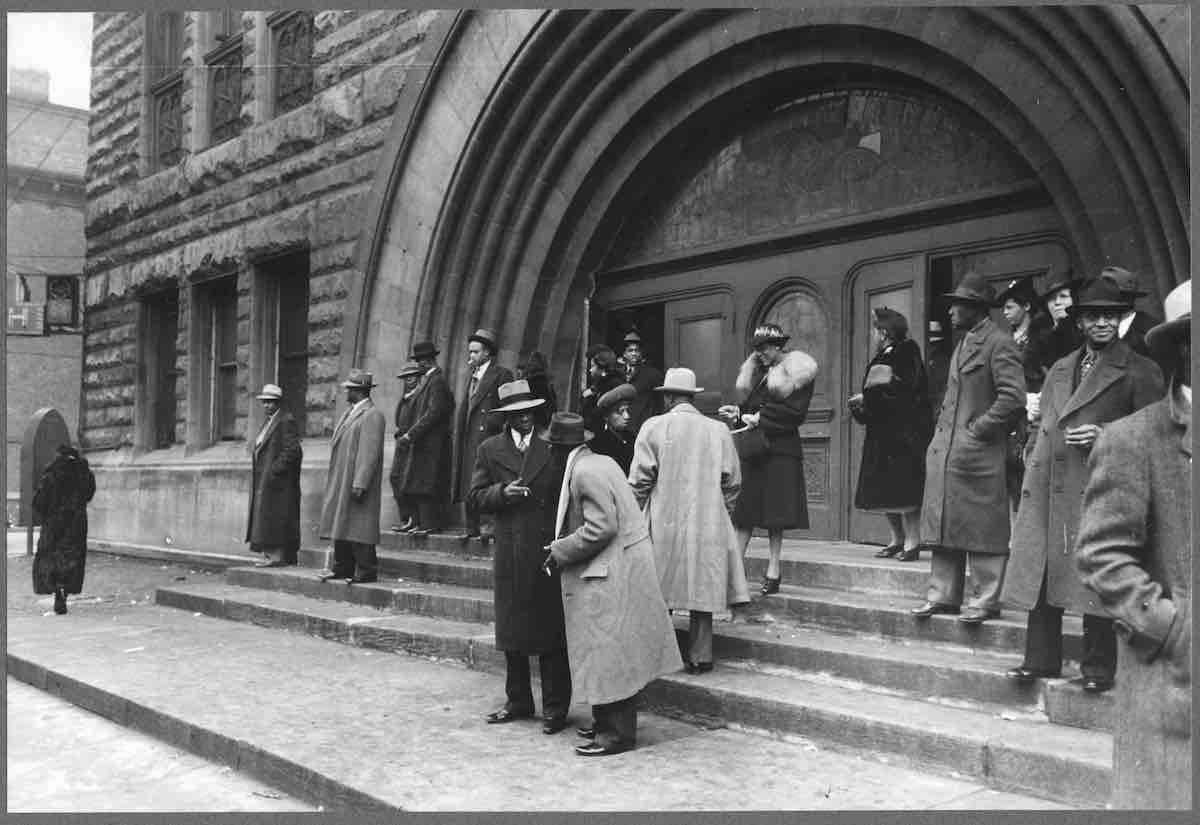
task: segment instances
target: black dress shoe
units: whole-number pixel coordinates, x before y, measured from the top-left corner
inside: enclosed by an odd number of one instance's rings
[[[532,712],[514,712],[506,708],[502,708],[487,715],[486,720],[488,724],[502,724],[512,722],[521,719],[530,718],[533,716]]]
[[[1018,682],[1027,684],[1035,681],[1039,678],[1056,678],[1060,676],[1062,672],[1048,670],[1029,668],[1025,666],[1020,666],[1008,670],[1005,674],[1007,678],[1012,679]]]
[[[67,613],[67,606],[65,589],[59,588],[55,590],[54,612],[59,615],[63,615]]]
[[[958,606],[927,601],[919,607],[911,609],[911,615],[919,619],[925,619],[930,617],[935,614],[957,614],[961,611]]]
[[[542,733],[549,735],[556,734],[564,730],[567,725],[566,717],[543,717]]]
[[[900,553],[903,549],[903,544],[893,544],[883,548],[874,554],[874,558],[890,558]]]
[[[346,579],[346,584],[360,584],[377,583],[377,576],[367,576],[367,577],[355,575]]]
[[[634,745],[630,744],[615,744],[606,746],[594,741],[585,744],[576,746],[575,750],[578,755],[585,756],[596,756],[613,755],[625,752],[633,749]]]
[[[760,593],[765,596],[778,593],[781,582],[781,577],[772,577],[764,576],[762,584],[760,588]]]
[[[980,624],[987,620],[1000,617],[1000,610],[996,608],[987,608],[969,607],[961,611],[958,620],[962,624],[976,625]]]
[[[1106,692],[1112,688],[1114,683],[1110,680],[1099,678],[1085,677],[1082,681],[1082,689],[1086,692],[1094,694]]]
[[[592,726],[584,727],[580,727],[576,729],[577,735],[583,738],[594,739],[597,733],[594,723]]]
[[[909,562],[918,561],[920,557],[920,552],[919,548],[916,547],[905,550],[903,550],[895,557],[897,561],[904,562]]]

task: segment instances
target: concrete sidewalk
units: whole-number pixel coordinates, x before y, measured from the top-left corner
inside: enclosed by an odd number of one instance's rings
[[[6,687],[7,721],[7,811],[16,812],[244,811],[248,812],[316,811],[315,807],[282,794],[264,784],[81,709],[61,699],[9,678]]]
[[[644,810],[1049,809],[1062,807],[1036,798],[997,792],[964,779],[911,770],[877,759],[838,753],[798,739],[784,740],[726,729],[711,730],[646,713],[641,716],[639,749],[616,757],[586,760],[573,755],[574,734],[543,735],[536,721],[489,727],[481,719],[502,700],[502,677],[417,657],[374,652],[290,633],[222,621],[141,602],[130,604],[77,605],[67,616],[19,615],[9,618],[9,673],[126,724],[240,770],[313,804],[428,811],[535,810],[628,811]],[[584,723],[589,709],[575,706],[571,722]]]

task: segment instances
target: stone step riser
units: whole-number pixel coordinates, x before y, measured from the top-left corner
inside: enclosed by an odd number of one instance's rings
[[[1081,799],[1069,801],[1089,804],[1106,797],[1111,779],[1108,772],[1072,762],[1067,758],[1031,757],[1002,743],[980,742],[827,711],[819,708],[753,698],[707,686],[701,681],[666,678],[653,681],[642,693],[643,708],[689,721],[701,720],[800,735],[835,747],[892,753],[909,760],[973,776],[1001,788],[1061,798],[1064,788],[1080,789]],[[161,588],[156,597],[158,603],[215,617],[304,632],[333,641],[380,650],[455,659],[473,668],[503,674],[504,656],[485,640],[447,637],[424,633],[406,633],[362,623],[350,623],[316,618],[280,608],[246,604]]]
[[[924,600],[930,569],[929,561],[923,557],[920,561],[906,563],[896,562],[871,563],[869,548],[864,548],[863,564],[855,564],[848,558],[845,563],[830,564],[825,561],[809,561],[793,558],[781,558],[781,579],[783,584],[865,593],[889,594],[902,599],[912,599],[914,606]],[[744,561],[746,575],[753,588],[766,574],[767,559],[757,556],[748,556]]]
[[[962,650],[964,668],[930,666],[905,658],[903,648],[883,649],[877,655],[757,641],[723,634],[720,622],[714,629],[714,654],[717,659],[743,659],[845,678],[918,697],[937,696],[965,701],[1024,708],[1043,705],[1044,682],[1023,686],[1005,677],[1004,670],[1019,663],[1016,659],[985,670],[969,669],[971,652]],[[379,587],[348,586],[343,583],[323,582],[305,577],[274,575],[268,571],[243,568],[228,571],[228,581],[239,586],[275,590],[316,598],[340,600],[384,610],[397,610],[436,618],[490,625],[494,620],[494,606],[489,594],[480,597],[430,594]],[[1071,710],[1070,725],[1086,728],[1101,724],[1102,709],[1082,703],[1061,702],[1054,707]],[[680,630],[680,644],[686,645],[686,631]]]

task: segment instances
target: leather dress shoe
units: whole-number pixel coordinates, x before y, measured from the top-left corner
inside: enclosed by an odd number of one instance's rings
[[[418,526],[406,532],[411,536],[418,537],[425,537],[434,532],[432,528]]]
[[[549,735],[556,734],[564,730],[567,725],[566,716],[562,717],[543,717],[542,733]]]
[[[377,583],[377,576],[371,576],[365,577],[356,575],[346,579],[346,584],[360,584]]]
[[[1109,690],[1113,687],[1113,681],[1105,679],[1089,677],[1082,678],[1082,689],[1086,692],[1095,694],[1105,692]]]
[[[1055,671],[1031,668],[1022,665],[1008,670],[1005,674],[1007,678],[1026,684],[1034,682],[1039,678],[1056,678],[1061,675],[1061,671]]]
[[[336,579],[340,579],[345,580],[346,578],[343,574],[335,573],[328,570],[322,570],[317,576],[318,580],[322,582],[330,581]]]
[[[576,730],[577,735],[583,738],[594,739],[597,734],[595,725],[584,727],[578,727]]]
[[[705,662],[697,663],[689,661],[685,661],[685,669],[688,674],[698,674],[711,672],[713,668],[713,662]]]
[[[903,549],[903,544],[893,544],[883,548],[874,554],[874,558],[890,558],[900,553]]]
[[[961,610],[958,606],[927,601],[919,607],[910,610],[910,614],[916,618],[921,619],[928,618],[935,614],[958,614]]]
[[[920,549],[916,547],[914,548],[903,550],[895,557],[897,561],[904,562],[909,562],[918,561],[920,557]]]
[[[512,722],[521,719],[530,718],[533,716],[532,712],[515,712],[506,708],[502,708],[487,715],[485,720],[489,724],[502,724]]]
[[[634,746],[631,744],[615,744],[606,746],[594,741],[584,744],[575,747],[576,753],[581,756],[596,756],[613,755],[632,750]]]
[[[1000,614],[1000,610],[996,608],[987,608],[969,607],[961,611],[958,621],[965,624],[976,625],[980,624],[989,619],[999,618]]]

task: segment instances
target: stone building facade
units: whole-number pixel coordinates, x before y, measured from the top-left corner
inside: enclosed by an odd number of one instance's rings
[[[1086,275],[1113,261],[1142,273],[1149,311],[1189,272],[1188,7],[899,7],[736,11],[337,11],[96,15],[87,221],[88,248],[83,437],[101,476],[93,532],[116,542],[239,548],[249,464],[245,444],[259,422],[252,391],[277,378],[305,423],[305,534],[312,542],[329,432],[339,410],[338,376],[357,365],[379,375],[376,400],[389,412],[399,393],[394,374],[417,339],[437,341],[459,398],[464,393],[466,336],[479,325],[500,330],[502,364],[535,349],[546,354],[561,398],[575,397],[585,345],[637,325],[657,362],[693,366],[707,385],[729,393],[755,323],[777,319],[822,366],[804,435],[813,537],[872,539],[882,526],[852,509],[850,491],[861,437],[843,411],[866,362],[870,309],[882,303],[903,310],[916,331],[945,310],[934,298],[969,266],[998,281],[1066,266]]]
[[[84,215],[84,174],[88,145],[88,110],[49,103],[49,73],[10,66],[6,105],[8,129],[6,145],[6,282],[7,434],[5,476],[8,517],[15,522],[19,511],[21,445],[26,428],[36,411],[47,406],[60,412],[74,438],[79,426],[83,328],[82,287],[85,256]]]

